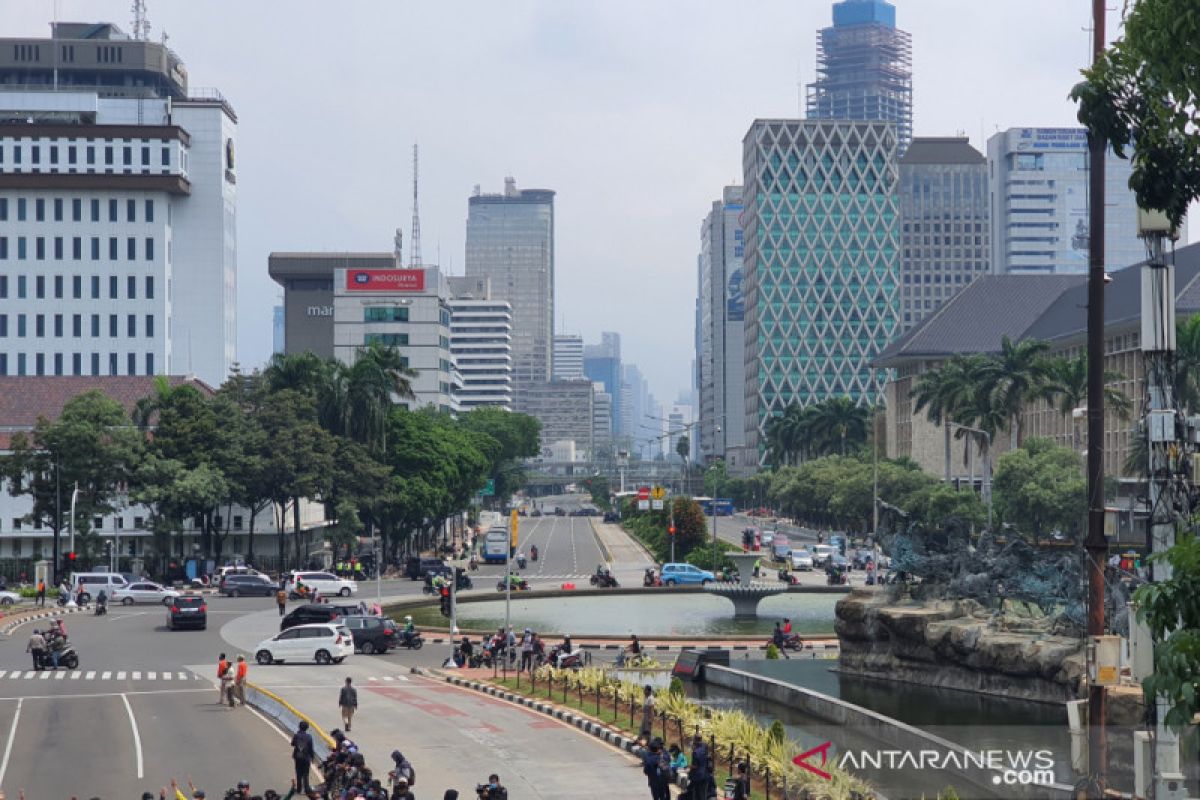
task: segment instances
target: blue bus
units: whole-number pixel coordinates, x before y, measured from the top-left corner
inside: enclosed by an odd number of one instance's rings
[[[699,497],[694,499],[699,502],[706,516],[732,516],[734,512],[733,501],[729,499]]]
[[[510,540],[509,531],[505,528],[493,528],[488,531],[485,538],[483,548],[483,559],[485,563],[503,563],[509,558],[509,544]]]

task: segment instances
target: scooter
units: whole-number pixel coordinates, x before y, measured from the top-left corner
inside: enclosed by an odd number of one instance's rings
[[[778,579],[790,585],[799,585],[799,580],[794,573],[786,570],[780,569],[778,572]]]
[[[518,567],[520,569],[524,569],[527,563],[524,554],[518,553],[516,558]]]
[[[98,600],[95,605],[94,616],[102,616],[107,614],[107,601],[100,601]]]
[[[396,642],[396,647],[404,647],[413,650],[420,650],[423,646],[423,640],[420,631],[414,631],[410,634],[406,633],[402,631],[399,636]]]
[[[647,569],[644,574],[643,583],[643,587],[661,587],[662,583],[661,579],[653,569]]]
[[[530,555],[530,559],[536,562],[538,559],[538,550],[536,546],[531,548]]]
[[[512,591],[527,591],[531,589],[530,585],[525,579],[512,576]],[[505,592],[505,582],[503,578],[496,584],[497,591],[501,592]]]
[[[79,663],[78,656],[73,646],[67,645],[63,650],[59,651],[58,660],[58,666],[73,670],[77,668]],[[45,650],[42,654],[39,660],[39,665],[41,669],[54,669],[54,662],[50,650]]]
[[[591,576],[590,581],[591,585],[600,588],[618,588],[619,586],[616,578],[609,572],[595,573]]]

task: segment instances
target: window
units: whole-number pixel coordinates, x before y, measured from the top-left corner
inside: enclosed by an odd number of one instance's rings
[[[17,314],[17,336],[23,339],[26,335],[26,314]]]
[[[127,353],[127,375],[136,375],[136,354],[132,353]]]
[[[90,357],[90,366],[91,370],[90,374],[93,376],[100,376],[100,354],[93,352]]]
[[[91,314],[91,336],[97,339],[100,335],[100,315],[96,314]]]
[[[22,299],[26,298],[26,277],[20,274],[17,278],[17,298]]]
[[[8,238],[0,235],[0,260],[8,260]]]
[[[130,339],[136,337],[136,315],[130,313],[127,317],[127,335]]]
[[[17,221],[25,221],[27,214],[27,202],[25,198],[17,198]]]
[[[35,201],[35,220],[40,222],[45,220],[45,202],[44,198],[37,198]]]
[[[33,164],[40,164],[40,146],[36,145],[31,145],[31,159]]]
[[[38,299],[44,299],[45,295],[45,276],[37,275],[35,278],[35,297]]]
[[[104,149],[104,164],[110,166],[113,164],[113,148],[110,146],[106,146]]]
[[[17,353],[17,376],[26,376],[26,353]]]
[[[118,299],[118,278],[115,276],[109,276],[109,291],[108,293],[109,299]]]
[[[62,299],[64,294],[64,283],[63,276],[59,275],[54,275],[54,297],[57,299]]]
[[[45,241],[44,237],[39,236],[35,238],[35,256],[37,260],[44,260],[46,254]]]
[[[63,221],[64,203],[62,198],[55,198],[53,202],[54,221]]]
[[[7,314],[0,314],[0,338],[4,338],[8,335],[7,331],[8,325],[8,318]]]
[[[0,221],[6,221],[8,218],[8,198],[0,198]]]
[[[369,345],[377,343],[386,346],[403,346],[408,345],[408,334],[387,334],[377,333],[375,334],[366,334],[364,338],[364,344]]]
[[[109,255],[108,257],[110,261],[114,261],[118,260],[118,241],[117,237],[109,237]]]
[[[82,359],[80,353],[72,353],[72,375],[78,376],[82,376]]]
[[[110,338],[116,338],[118,335],[118,315],[114,314],[110,314],[108,318],[109,320],[108,328],[109,332],[108,334]]]
[[[145,200],[144,215],[145,222],[154,222],[154,201],[150,199]]]
[[[132,199],[128,199],[126,209],[128,222],[136,222],[136,200]]]
[[[151,158],[150,153],[150,148],[147,146],[143,146],[141,149],[141,162],[142,166],[149,166]]]
[[[27,244],[26,237],[22,236],[17,236],[17,254],[18,260],[25,260],[27,257]]]
[[[137,283],[135,276],[127,276],[127,299],[136,299],[137,293],[136,287]]]
[[[132,148],[128,146],[122,147],[122,163],[127,166],[132,165]]]
[[[53,319],[54,335],[57,339],[63,336],[63,314],[55,314]]]
[[[86,147],[86,162],[89,166],[95,164],[95,147],[90,145]]]
[[[154,239],[150,237],[146,237],[144,242],[145,246],[145,260],[150,261],[154,261]]]
[[[92,199],[90,203],[90,216],[92,222],[100,222],[100,199]]]
[[[364,322],[405,322],[409,321],[409,309],[406,307],[368,307],[364,309]]]
[[[45,315],[41,314],[35,314],[35,336],[38,338],[44,338],[45,334]]]
[[[6,353],[0,353],[0,376],[8,376],[8,357]]]
[[[115,376],[119,374],[118,369],[118,353],[109,353],[109,369],[108,374],[111,376]]]
[[[154,276],[146,276],[145,281],[145,295],[146,299],[154,299]]]
[[[118,201],[115,199],[110,199],[108,203],[108,220],[111,222],[118,222]]]
[[[82,315],[78,314],[74,314],[72,317],[72,336],[79,339],[82,335]]]
[[[100,280],[99,276],[91,276],[90,283],[90,290],[91,299],[100,299]]]
[[[54,260],[62,260],[64,256],[63,251],[63,237],[59,236],[55,236],[53,241],[54,247]]]
[[[153,353],[147,353],[145,356],[145,363],[146,367],[145,372],[148,375],[155,375],[154,366],[154,357]]]
[[[72,198],[72,220],[76,222],[82,221],[82,199],[78,198]]]
[[[145,334],[147,338],[154,337],[154,316],[148,313],[145,317]]]
[[[72,256],[73,260],[82,260],[82,237],[73,237],[72,242]]]
[[[73,145],[69,145],[67,154],[68,156],[68,163],[72,165],[77,164],[77,147]]]
[[[127,260],[131,261],[136,259],[136,239],[133,237],[127,237]]]
[[[14,147],[14,163],[18,164],[22,164],[22,148],[19,144]]]
[[[161,165],[165,167],[170,165],[170,149],[164,146],[161,150]]]

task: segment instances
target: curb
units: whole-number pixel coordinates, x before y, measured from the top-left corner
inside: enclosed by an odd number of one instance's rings
[[[60,607],[56,607],[55,609],[36,612],[18,612],[12,616],[23,615],[18,619],[12,619],[0,625],[0,635],[7,635],[20,626],[32,621],[69,614],[78,613],[86,609]]]
[[[643,645],[643,649],[662,652],[689,650],[718,651],[767,651],[768,644],[723,646],[719,645],[697,645],[682,643],[675,645]],[[803,651],[816,653],[823,652],[837,652],[841,648],[837,642],[826,642],[818,645],[810,644],[804,644]],[[616,651],[624,648],[624,644],[612,644],[580,643],[579,649],[603,651]],[[423,639],[427,644],[450,644],[459,642],[459,638],[439,637]],[[790,654],[802,651],[790,650]]]
[[[546,716],[565,722],[602,741],[635,756],[641,749],[636,740],[572,711],[560,708],[550,703],[531,699],[478,681],[465,679],[454,675],[447,675],[421,667],[412,667],[412,673],[435,679],[441,679],[450,684],[492,696],[510,703],[523,706]]]
[[[597,531],[594,517],[589,517],[589,526],[595,541],[604,558],[605,562],[611,564],[613,560],[611,552],[605,544]]]
[[[314,735],[314,749],[318,761],[323,761],[333,749],[335,744],[332,738],[314,721],[278,695],[251,682],[246,680],[246,704],[256,709],[268,717],[289,734],[295,733],[298,722],[302,720],[308,723],[310,732]]]

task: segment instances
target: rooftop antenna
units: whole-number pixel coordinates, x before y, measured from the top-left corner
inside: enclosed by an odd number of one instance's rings
[[[419,154],[418,143],[413,144],[413,196],[412,219],[410,233],[410,257],[409,266],[414,268],[422,266],[419,208]]]
[[[149,37],[150,24],[147,17],[146,0],[133,0],[131,10],[133,13],[133,28],[132,33],[135,40],[147,41]]]
[[[395,229],[394,244],[394,254],[397,265],[403,265],[402,251],[403,237],[402,229],[398,227]]]

